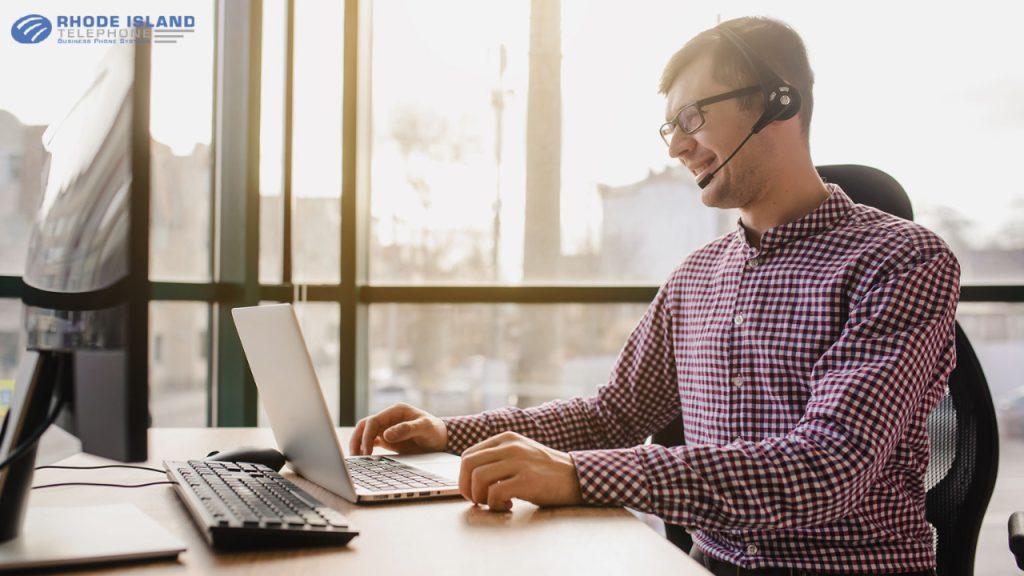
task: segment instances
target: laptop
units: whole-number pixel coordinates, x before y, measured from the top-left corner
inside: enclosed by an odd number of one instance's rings
[[[351,502],[359,503],[401,499],[417,499],[459,496],[458,479],[461,457],[446,453],[406,455],[391,454],[346,457],[330,416],[293,307],[289,304],[233,308],[232,316],[278,446],[293,470],[300,475]]]

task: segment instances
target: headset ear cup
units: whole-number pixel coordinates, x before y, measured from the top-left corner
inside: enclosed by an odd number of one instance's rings
[[[802,100],[799,91],[795,88],[791,86],[786,86],[787,89],[775,104],[781,108],[776,120],[781,121],[787,120],[795,116],[800,110]],[[786,97],[790,100],[788,104],[784,104]]]

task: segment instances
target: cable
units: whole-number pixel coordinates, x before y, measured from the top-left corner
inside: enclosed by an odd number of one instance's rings
[[[150,471],[164,474],[166,471],[157,468],[134,465],[115,464],[111,465],[81,466],[53,465],[36,466],[35,470],[50,469],[61,469],[86,470],[112,468],[126,468]]]
[[[66,401],[66,393],[61,386],[61,391],[55,406],[44,422],[34,431],[26,439],[23,443],[13,450],[9,456],[0,463],[0,471],[3,470],[33,447],[42,435],[57,418],[63,408]]]
[[[170,481],[158,481],[139,484],[120,484],[102,483],[80,482],[68,482],[47,484],[32,486],[32,490],[47,488],[66,486],[94,486],[105,487],[128,488],[137,488],[156,485],[167,484],[176,484],[176,482]]]

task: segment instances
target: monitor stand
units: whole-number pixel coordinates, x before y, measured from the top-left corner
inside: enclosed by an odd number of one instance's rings
[[[51,409],[51,402],[58,389],[66,400],[71,391],[70,378],[70,354],[66,352],[27,350],[24,355],[18,369],[12,401],[0,432],[0,461],[5,460],[45,423]],[[23,521],[33,477],[38,440],[32,446],[6,468],[0,471],[0,543],[14,539],[19,534]]]
[[[174,558],[186,548],[185,544],[131,503],[99,506],[65,507],[29,507],[21,535],[0,545],[0,572],[106,563]]]
[[[38,440],[0,473],[0,572],[38,568],[173,557],[185,549],[185,545],[133,505],[123,504],[100,506],[45,508],[28,508]],[[69,351],[27,350],[20,364],[11,406],[0,430],[0,461],[4,460],[45,424],[53,409],[52,402],[56,394],[70,405],[72,355]]]

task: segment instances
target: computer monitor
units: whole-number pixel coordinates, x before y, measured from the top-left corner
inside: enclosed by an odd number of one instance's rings
[[[15,382],[14,400],[0,433],[0,461],[11,460],[0,472],[0,543],[17,537],[23,519],[35,461],[35,441],[51,421],[79,437],[83,451],[121,461],[141,461],[147,458],[148,400],[148,334],[149,92],[150,44],[138,43],[111,47],[73,107],[43,134],[43,144],[48,153],[41,204],[29,244],[22,296],[28,347]]]

